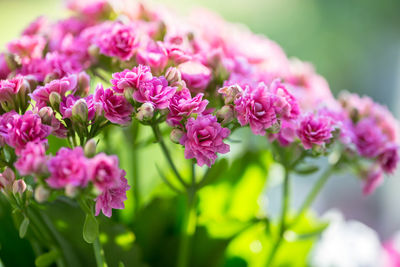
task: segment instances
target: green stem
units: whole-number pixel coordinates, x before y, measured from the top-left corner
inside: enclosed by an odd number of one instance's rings
[[[279,225],[279,231],[277,239],[272,248],[268,257],[266,266],[272,266],[273,261],[283,241],[285,232],[286,232],[287,228],[286,221],[290,203],[290,181],[289,170],[290,169],[286,168],[283,186],[282,195],[282,200],[281,219]]]
[[[166,145],[161,134],[161,132],[158,124],[155,124],[151,125],[153,132],[156,138],[156,139],[160,145],[161,148],[169,164],[180,183],[186,187],[188,187],[187,183],[185,182],[180,174],[177,169],[174,163]]]
[[[300,220],[304,214],[309,208],[314,201],[317,196],[327,181],[331,176],[334,170],[333,166],[331,166],[324,172],[314,186],[301,206],[296,216],[293,220],[290,225],[290,227],[294,227]]]
[[[184,221],[183,224],[183,229],[181,235],[181,241],[179,245],[178,263],[177,266],[180,267],[185,267],[189,266],[190,253],[192,245],[192,241],[194,234],[196,230],[197,217],[196,204],[196,188],[189,188],[187,196],[187,203]]]
[[[131,149],[132,157],[132,169],[133,187],[133,191],[135,204],[135,208],[134,212],[135,216],[137,215],[140,205],[140,194],[139,177],[139,173],[138,166],[139,168],[138,160],[138,156],[137,141],[139,133],[139,129],[140,125],[139,124],[135,119],[132,125],[132,151]]]
[[[107,267],[107,263],[106,263],[104,255],[104,252],[101,245],[99,238],[97,237],[93,244],[93,247],[96,261],[97,267]]]

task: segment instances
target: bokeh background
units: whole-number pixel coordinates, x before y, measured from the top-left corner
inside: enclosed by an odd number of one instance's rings
[[[400,0],[337,0],[333,1],[315,0],[157,0],[177,10],[182,16],[191,8],[201,6],[216,11],[229,21],[245,24],[254,32],[264,34],[281,45],[288,55],[312,62],[319,73],[326,77],[333,92],[337,95],[342,89],[369,95],[377,101],[387,106],[400,118],[400,15]],[[333,207],[338,208],[346,218],[359,220],[377,231],[383,241],[389,238],[400,229],[400,214],[398,206],[400,202],[400,174],[387,178],[386,183],[371,196],[362,196],[359,181],[348,175],[336,177],[330,181],[315,205],[316,210],[321,213]],[[9,40],[16,37],[29,22],[38,16],[44,14],[49,17],[55,19],[64,15],[62,9],[63,2],[58,0],[0,0],[0,51]],[[310,186],[311,180],[296,179],[297,196],[298,203]],[[275,199],[274,189],[270,197]],[[279,204],[272,199],[270,203]]]

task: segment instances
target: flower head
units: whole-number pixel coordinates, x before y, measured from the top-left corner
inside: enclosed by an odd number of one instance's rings
[[[161,76],[162,77],[154,77],[151,81],[139,83],[139,89],[133,92],[133,98],[137,101],[142,103],[149,102],[153,104],[156,109],[164,109],[169,106],[170,100],[175,93],[176,89],[175,87],[168,86],[168,82],[165,78]]]
[[[327,143],[333,136],[332,132],[334,128],[333,129],[332,123],[330,118],[322,115],[314,114],[310,113],[310,114],[304,116],[300,121],[299,126],[297,130],[297,134],[301,141],[305,149],[311,149],[315,145],[321,146]]]
[[[103,153],[100,153],[93,158],[89,160],[88,164],[88,175],[90,180],[96,187],[98,189],[102,192],[106,191],[107,189],[119,187],[121,179],[120,179],[122,171],[119,167],[118,158],[115,156],[109,156]]]
[[[20,156],[15,164],[16,168],[21,175],[28,175],[33,174],[42,173],[46,171],[46,158],[47,160],[46,154],[45,147],[43,143],[29,142],[21,152]]]
[[[185,146],[185,158],[188,159],[195,158],[199,166],[203,166],[205,164],[210,167],[214,163],[217,158],[216,152],[224,154],[230,151],[230,146],[226,144],[222,141],[229,136],[230,130],[222,127],[217,121],[216,117],[212,115],[205,115],[203,116],[198,116],[197,119],[189,118],[186,125],[186,133],[181,137],[180,143]]]
[[[112,75],[113,79],[111,81],[114,90],[119,93],[123,93],[126,88],[129,88],[133,90],[139,88],[139,84],[143,82],[148,82],[152,80],[153,78],[152,74],[149,67],[144,65],[137,65],[139,66],[135,67],[131,70],[125,69],[125,70],[121,72],[115,73]]]

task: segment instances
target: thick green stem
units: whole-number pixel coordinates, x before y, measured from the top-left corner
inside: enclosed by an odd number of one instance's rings
[[[290,225],[290,227],[294,227],[300,220],[304,214],[309,208],[314,201],[317,196],[327,181],[331,176],[334,170],[333,167],[329,167],[321,176],[314,186],[301,206],[296,216],[293,220]]]
[[[161,134],[161,132],[158,124],[153,124],[151,127],[158,143],[159,143],[163,153],[164,153],[165,159],[166,157],[168,163],[172,169],[175,175],[182,185],[186,187],[188,186],[186,182],[185,182],[180,174],[177,169],[174,163],[166,145]]]
[[[287,228],[286,222],[287,218],[287,214],[289,209],[290,201],[290,181],[289,170],[290,169],[286,168],[283,186],[282,195],[282,202],[281,217],[279,225],[279,231],[277,239],[272,248],[268,257],[266,266],[272,266],[273,261],[279,249],[279,248],[283,241],[285,232],[286,232]]]
[[[101,245],[99,238],[97,237],[93,244],[93,247],[96,261],[97,267],[107,267],[107,264],[105,260],[104,252]]]

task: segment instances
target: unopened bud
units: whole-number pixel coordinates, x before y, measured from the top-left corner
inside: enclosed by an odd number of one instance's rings
[[[142,106],[138,108],[138,113],[137,111],[136,117],[139,121],[148,120],[152,118],[154,114],[154,107],[152,103],[148,102],[142,104]]]
[[[25,191],[27,187],[25,182],[23,181],[25,180],[20,179],[15,181],[14,180],[13,187],[13,193],[15,194],[19,193],[18,194],[22,195]]]
[[[44,202],[48,199],[50,194],[49,190],[47,190],[44,186],[40,185],[38,186],[37,186],[34,192],[34,196],[35,200],[39,203],[43,203]]]
[[[218,119],[222,120],[221,123],[222,124],[227,124],[231,122],[234,118],[235,113],[232,105],[226,105],[221,108],[221,109],[217,111],[216,115]]]
[[[50,83],[50,82],[59,78],[59,75],[55,73],[51,73],[47,74],[44,80],[45,85],[46,83]]]
[[[4,59],[6,62],[8,68],[10,72],[16,70],[18,66],[18,64],[15,58],[12,54],[8,53],[4,53]]]
[[[133,88],[129,87],[128,87],[124,89],[124,96],[130,104],[134,105],[133,92],[134,91]]]
[[[15,181],[15,175],[12,169],[8,167],[7,166],[3,173],[0,174],[0,187],[3,188],[8,189],[6,190],[11,190],[13,182]]]
[[[181,81],[181,74],[179,70],[175,67],[171,67],[166,71],[165,76],[166,80],[170,83],[168,84],[173,84],[177,82]]]
[[[96,45],[91,45],[88,49],[88,53],[91,57],[96,58],[99,56],[99,52],[100,50],[98,46]]]
[[[59,93],[55,92],[51,92],[49,96],[49,99],[51,107],[55,110],[59,110],[59,106],[61,102],[61,97]]]
[[[184,132],[182,130],[178,129],[173,129],[170,134],[170,140],[175,143],[180,143],[180,140],[184,134]]]
[[[72,118],[74,118],[78,120],[80,122],[86,122],[88,118],[88,109],[86,101],[83,99],[78,99],[80,100],[76,101],[72,108]]]
[[[38,114],[40,117],[43,124],[47,125],[51,125],[51,123],[53,119],[54,115],[53,111],[51,107],[45,106],[47,107],[43,107],[39,110]]]
[[[77,195],[78,189],[77,191],[77,187],[74,186],[69,184],[69,186],[68,184],[65,188],[65,195],[71,198],[73,198]]]
[[[243,92],[243,89],[238,85],[229,85],[231,86],[226,86],[218,90],[218,92],[222,94],[225,98],[225,104],[228,104],[233,102],[239,94]]]
[[[93,139],[91,139],[85,144],[84,149],[84,153],[86,157],[91,158],[96,154],[96,141]]]
[[[90,76],[85,72],[80,72],[78,75],[78,83],[77,88],[75,92],[75,96],[76,95],[83,97],[87,96],[89,94],[90,86]]]

